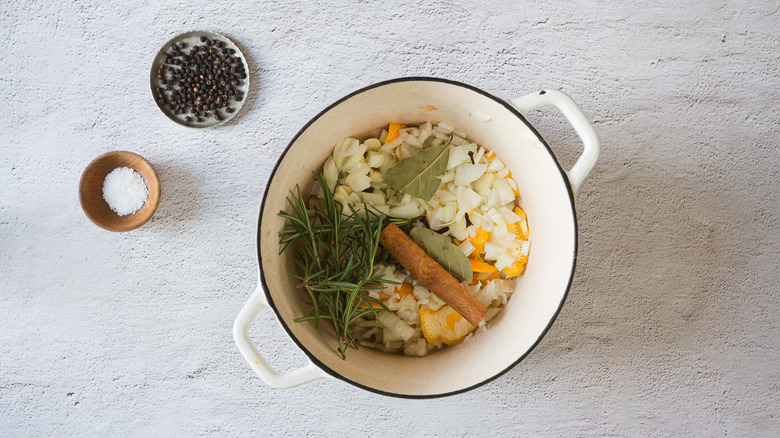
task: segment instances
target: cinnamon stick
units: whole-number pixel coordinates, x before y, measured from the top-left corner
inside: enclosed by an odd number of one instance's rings
[[[465,290],[458,280],[433,259],[396,225],[391,223],[382,230],[380,237],[380,244],[385,248],[418,280],[468,321],[472,326],[477,326],[487,313],[487,309],[469,293]]]

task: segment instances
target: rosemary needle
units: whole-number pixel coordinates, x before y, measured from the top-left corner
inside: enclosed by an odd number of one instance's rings
[[[347,347],[358,347],[351,326],[357,319],[387,309],[383,303],[369,295],[370,290],[383,288],[382,283],[396,284],[396,282],[384,279],[377,272],[375,263],[383,250],[379,245],[380,233],[389,220],[399,225],[407,224],[408,220],[392,218],[369,206],[358,211],[352,205],[348,205],[348,212],[344,212],[343,205],[334,199],[333,193],[322,174],[314,173],[315,177],[324,196],[322,200],[314,198],[307,204],[298,185],[287,198],[291,212],[280,211],[278,215],[288,220],[289,226],[279,232],[280,254],[292,246],[296,253],[295,261],[299,269],[293,276],[300,281],[299,287],[305,289],[312,304],[311,312],[295,321],[313,321],[317,329],[321,320],[326,320],[333,326],[338,343],[338,352],[345,360]]]

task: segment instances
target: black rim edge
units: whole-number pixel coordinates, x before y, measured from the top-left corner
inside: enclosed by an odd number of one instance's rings
[[[410,399],[428,399],[452,396],[466,392],[487,384],[502,376],[521,362],[536,348],[547,333],[557,318],[569,294],[573,281],[576,265],[578,249],[578,227],[574,196],[568,177],[548,144],[534,126],[529,123],[521,113],[506,101],[471,85],[451,80],[433,77],[412,76],[392,79],[372,84],[352,92],[339,99],[318,113],[311,119],[296,133],[278,159],[270,175],[264,191],[259,212],[257,234],[257,255],[260,274],[260,279],[266,298],[278,321],[289,336],[298,347],[314,364],[331,376],[349,384],[370,392],[390,397]],[[269,292],[263,269],[261,250],[261,224],[270,185],[282,161],[292,146],[304,131],[322,116],[336,106],[354,96],[369,90],[393,83],[423,81],[446,83],[462,87],[478,93],[491,99],[503,106],[522,121],[539,139],[550,154],[563,179],[570,201],[574,223],[574,248],[571,273],[565,291],[556,311],[543,331],[529,349],[508,367],[492,376],[478,383],[462,389],[444,393],[421,395],[394,393],[367,386],[349,379],[333,370],[323,363],[306,348],[297,338],[281,316]]]

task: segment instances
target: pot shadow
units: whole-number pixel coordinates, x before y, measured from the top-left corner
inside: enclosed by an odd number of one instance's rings
[[[162,195],[159,208],[153,219],[155,226],[164,229],[176,228],[184,225],[195,216],[200,202],[200,194],[197,180],[192,173],[179,166],[167,164],[155,165],[161,180]]]
[[[666,365],[669,361],[688,365],[704,375],[726,375],[728,370],[718,368],[709,358],[729,353],[729,344],[749,342],[749,331],[734,322],[751,319],[751,308],[740,305],[748,285],[742,272],[750,272],[755,249],[739,247],[740,240],[761,241],[761,227],[750,227],[751,223],[763,220],[761,206],[729,188],[735,184],[726,159],[714,162],[682,152],[659,154],[652,142],[661,140],[662,136],[622,150],[611,150],[609,144],[602,144],[601,158],[577,195],[579,239],[577,265],[572,286],[563,308],[544,339],[526,360],[508,374],[510,379],[553,379],[563,367],[572,373],[590,367],[637,378],[635,384],[642,390],[650,390],[647,374],[662,371],[670,380],[684,383],[684,377]],[[553,138],[540,129],[559,157],[564,169],[569,169],[581,152],[578,137],[569,133]],[[740,232],[753,234],[736,237]]]

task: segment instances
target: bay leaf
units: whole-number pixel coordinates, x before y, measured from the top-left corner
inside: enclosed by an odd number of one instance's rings
[[[449,159],[450,147],[450,142],[442,146],[431,147],[433,136],[430,136],[423,144],[424,149],[397,163],[383,173],[383,180],[386,184],[394,189],[426,201],[430,200],[437,190],[441,182],[441,176],[446,172]]]
[[[462,251],[447,238],[430,229],[422,227],[413,227],[410,233],[410,237],[432,258],[452,274],[464,281],[471,281],[473,276],[473,272],[469,261]]]

